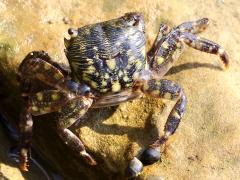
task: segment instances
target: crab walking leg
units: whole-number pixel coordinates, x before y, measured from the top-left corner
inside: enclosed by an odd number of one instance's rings
[[[65,104],[68,99],[69,101],[69,98],[65,97],[65,94],[56,90],[50,90],[46,91],[42,91],[35,94],[32,94],[26,97],[25,98],[26,102],[25,107],[21,113],[20,116],[20,120],[19,124],[21,137],[19,146],[20,152],[20,169],[24,171],[28,171],[28,160],[30,155],[30,151],[32,132],[32,128],[33,124],[32,115],[36,116],[45,114],[56,111],[64,104]]]
[[[209,19],[207,18],[203,18],[196,21],[193,21],[185,22],[178,26],[177,27],[176,29],[178,29],[182,32],[187,32],[195,34],[198,33],[202,32],[208,27],[209,23]]]
[[[87,91],[90,90],[86,85],[79,84],[71,80],[67,77],[69,73],[65,70],[58,64],[52,61],[51,59],[46,52],[42,51],[33,51],[27,55],[21,64],[19,68],[19,74],[21,78],[21,83],[23,94],[24,95],[29,95],[29,92],[31,92],[31,80],[36,79],[37,79],[48,85],[49,85],[66,93],[70,91],[73,93],[78,93],[82,94]]]
[[[174,63],[179,57],[182,54],[184,45],[183,43],[179,41],[179,36],[180,32],[177,32],[173,31],[175,32],[170,32],[168,35],[160,45],[155,50],[154,56],[152,58],[148,59],[150,68],[151,70],[156,72],[158,77],[160,78],[164,76],[173,65]],[[148,54],[150,53],[149,51]]]
[[[165,39],[168,33],[170,32],[171,28],[166,24],[160,24],[159,31],[155,40],[152,47],[151,48],[147,54],[148,58],[151,59],[152,59],[161,45]]]
[[[153,79],[144,83],[142,87],[142,90],[144,93],[157,98],[164,98],[170,100],[176,101],[176,103],[171,112],[165,124],[164,131],[164,135],[158,139],[147,149],[143,152],[141,159],[142,162],[146,164],[151,164],[159,160],[160,158],[160,145],[165,143],[171,135],[173,135],[178,127],[181,120],[183,116],[186,106],[186,101],[187,103],[186,97],[181,87],[181,86],[176,83],[169,80],[157,80]]]
[[[41,115],[57,111],[68,101],[72,99],[65,94],[65,93],[58,90],[45,90],[47,91],[43,91],[30,95],[29,98],[29,106],[30,104],[32,114],[35,116]],[[73,94],[72,96],[74,96]]]
[[[203,31],[208,27],[209,23],[209,22],[208,18],[203,18],[196,21],[193,21],[185,22],[175,28],[175,29],[180,31],[181,32],[187,32],[195,34],[195,33],[199,33]],[[165,40],[166,40],[167,35],[170,33],[171,29],[167,24],[161,24],[159,30],[158,34],[154,42],[152,47],[148,53],[148,57],[151,58],[155,55],[157,51]]]
[[[165,143],[171,135],[173,135],[176,130],[178,127],[185,110],[186,104],[186,97],[181,87],[177,84],[169,80],[160,80],[152,79],[148,81],[145,81],[141,87],[142,92],[148,95],[152,96],[156,98],[163,98],[176,101],[176,103],[169,116],[165,124],[164,131],[164,135],[159,138],[142,153],[140,158],[134,157],[130,162],[127,168],[126,169],[126,175],[131,178],[132,177],[136,177],[141,172],[143,168],[143,164],[151,164],[159,160],[160,160],[160,145]]]
[[[180,41],[184,42],[184,43],[193,48],[198,50],[212,54],[213,54],[219,55],[220,58],[224,64],[227,69],[229,65],[229,59],[227,54],[223,48],[219,45],[216,43],[211,41],[197,36],[193,34],[187,33],[182,33],[182,34],[180,37]]]
[[[19,124],[21,137],[20,135],[20,142],[19,146],[20,152],[19,156],[20,164],[20,169],[23,171],[28,171],[28,167],[29,165],[28,163],[30,154],[30,150],[32,134],[32,130],[33,122],[32,118],[31,109],[30,107],[27,107],[23,109],[20,115],[20,119]]]
[[[23,79],[37,79],[45,83],[46,84],[51,86],[57,88],[59,87],[61,83],[63,83],[67,72],[65,71],[58,65],[52,61],[48,54],[42,51],[35,51],[30,53],[26,56],[22,62],[19,67],[19,74],[22,80]]]
[[[85,160],[88,164],[92,165],[96,165],[96,161],[87,153],[83,143],[82,142],[73,132],[68,129],[69,127],[86,113],[88,109],[91,105],[93,101],[92,99],[83,97],[80,99],[76,99],[71,101],[60,109],[59,112],[60,113],[57,124],[58,130],[59,135],[67,145],[79,153]]]

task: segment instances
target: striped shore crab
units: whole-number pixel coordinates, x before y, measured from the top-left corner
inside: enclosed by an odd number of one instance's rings
[[[89,108],[96,108],[116,105],[123,102],[134,99],[146,94],[155,98],[163,98],[175,101],[176,103],[166,121],[164,130],[164,134],[153,143],[138,157],[134,157],[130,162],[126,170],[127,176],[132,177],[137,176],[142,170],[143,164],[152,164],[160,159],[160,145],[164,144],[177,129],[185,111],[186,103],[186,97],[183,90],[179,84],[162,78],[172,66],[181,54],[185,45],[204,52],[218,55],[227,68],[229,64],[229,60],[227,54],[220,45],[209,40],[200,37],[196,35],[206,29],[208,25],[208,18],[203,18],[196,21],[185,22],[176,27],[171,28],[166,24],[161,24],[159,30],[158,34],[150,50],[146,53],[146,42],[143,16],[139,13],[127,13],[121,17],[107,21],[89,25],[76,29],[69,28],[68,32],[71,39],[64,39],[66,56],[69,62],[71,72],[67,71],[51,59],[47,53],[43,51],[33,51],[26,56],[19,67],[19,72],[23,98],[26,103],[20,117],[20,129],[22,136],[20,144],[20,166],[23,171],[28,171],[28,162],[33,123],[32,116],[37,116],[57,111],[59,115],[57,125],[58,132],[63,141],[70,147],[76,151],[85,159],[88,164],[93,165],[97,164],[93,157],[87,152],[81,140],[68,128],[78,120],[79,122]],[[52,88],[33,93],[29,87],[32,82],[36,80]]]

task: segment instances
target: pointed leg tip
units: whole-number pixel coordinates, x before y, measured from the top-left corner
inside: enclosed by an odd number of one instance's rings
[[[219,48],[217,53],[219,54],[221,60],[224,64],[224,70],[230,69],[229,68],[229,57],[225,50],[223,48]]]
[[[93,159],[91,155],[89,155],[86,151],[82,151],[81,153],[80,151],[80,154],[85,160],[89,165],[93,166],[97,165],[97,162]]]
[[[126,169],[125,174],[128,179],[136,178],[141,173],[143,169],[143,165],[141,161],[138,158],[134,157],[130,162],[127,168]]]
[[[229,61],[228,59],[225,63],[224,61],[224,70],[228,70],[230,66]]]
[[[24,156],[20,156],[20,151],[18,146],[15,146],[11,147],[8,153],[8,156],[15,162],[19,164],[19,169],[23,172],[28,172],[29,170],[28,158],[27,158]]]
[[[90,162],[92,163],[88,163],[92,166],[96,166],[97,164],[98,163],[94,160],[92,161]]]
[[[144,164],[149,165],[154,163],[160,160],[160,147],[150,147],[144,151],[141,156],[141,160]]]
[[[225,58],[227,59],[224,61],[224,69],[226,72],[229,68],[230,67],[229,58]]]
[[[22,163],[22,165],[21,163],[19,167],[20,169],[20,170],[24,172],[28,172],[29,170],[29,165],[26,163]]]
[[[229,64],[225,64],[224,67],[224,71],[228,71],[229,69]]]

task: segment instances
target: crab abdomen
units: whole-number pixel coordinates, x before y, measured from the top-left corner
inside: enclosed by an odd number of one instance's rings
[[[101,93],[112,92],[118,92],[133,85],[134,79],[137,78],[139,72],[144,69],[146,64],[145,57],[145,36],[143,32],[134,27],[124,27],[118,19],[116,19],[100,23],[86,26],[79,28],[75,37],[71,37],[66,48],[66,54],[68,59],[74,76],[78,81],[86,84],[96,91]]]

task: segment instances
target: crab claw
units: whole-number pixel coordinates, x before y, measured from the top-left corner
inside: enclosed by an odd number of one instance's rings
[[[143,169],[143,165],[142,163],[138,158],[134,157],[130,162],[127,168],[126,169],[125,173],[126,177],[130,179],[133,178],[137,177],[142,171]]]
[[[144,151],[141,156],[141,160],[144,164],[149,165],[154,163],[158,161],[159,159],[160,161],[160,148],[159,146],[157,147],[149,147],[148,149],[144,150]]]
[[[89,165],[93,166],[97,165],[97,162],[90,156],[92,155],[90,155],[84,150],[85,151],[81,151],[80,154],[85,160]]]

